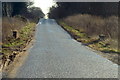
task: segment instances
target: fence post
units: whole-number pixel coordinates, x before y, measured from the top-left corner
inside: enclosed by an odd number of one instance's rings
[[[19,34],[17,30],[13,30],[13,32],[12,33],[14,38],[17,39],[19,36]]]

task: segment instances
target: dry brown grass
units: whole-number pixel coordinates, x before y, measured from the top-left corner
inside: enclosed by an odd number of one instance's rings
[[[19,16],[11,18],[5,17],[3,18],[2,31],[2,42],[1,46],[2,44],[2,49],[0,49],[0,54],[1,52],[0,59],[1,61],[2,59],[3,69],[5,66],[6,63],[7,65],[7,66],[13,62],[15,58],[20,52],[24,52],[24,48],[30,43],[34,36],[35,28],[36,24],[32,22],[28,22],[27,19]],[[14,31],[17,30],[17,34],[19,34],[19,35],[16,39],[13,35],[13,29]]]
[[[86,14],[80,14],[78,15],[69,16],[69,17],[63,19],[64,22],[70,26],[74,27],[76,29],[80,30],[84,32],[89,36],[96,36],[102,34],[103,34],[108,38],[117,39],[118,37],[118,17],[114,16],[109,17],[105,18],[100,17],[98,16],[94,16]]]
[[[20,18],[15,17],[13,18],[3,17],[2,22],[2,42],[5,43],[9,37],[10,38],[12,35],[12,31],[14,30],[18,30],[18,31],[27,24],[25,23],[27,22],[23,22]]]
[[[95,38],[102,34],[106,36],[105,39],[106,37],[106,42],[110,44],[111,47],[117,49],[118,47],[118,17],[116,16],[104,17],[104,18],[99,16],[95,16],[87,14],[79,14],[77,15],[69,16],[61,20],[68,25],[69,26],[70,26],[75,29],[86,34],[88,34],[86,35],[90,38]]]
[[[118,50],[118,36],[116,35],[118,35],[117,31],[118,31],[117,27],[118,29],[117,17],[113,16],[108,18],[104,18],[104,19],[100,17],[97,18],[97,16],[91,16],[91,20],[90,17],[90,15],[86,15],[85,17],[85,15],[81,17],[75,16],[71,16],[66,18],[62,20],[59,20],[58,23],[69,33],[70,33],[71,36],[79,42],[80,42],[84,45],[88,46],[98,51],[101,51],[97,54],[103,55],[102,56],[107,58],[113,62],[119,64],[120,64],[118,61],[118,54],[120,54],[120,50]],[[106,36],[105,39],[103,39],[101,40],[99,35],[101,34],[104,34]]]

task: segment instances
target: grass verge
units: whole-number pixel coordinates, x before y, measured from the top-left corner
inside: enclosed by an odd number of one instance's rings
[[[111,47],[110,43],[110,39],[108,39],[100,40],[99,36],[97,37],[89,37],[84,31],[79,29],[75,29],[74,27],[70,26],[69,26],[64,22],[62,21],[58,21],[58,22],[71,36],[79,42],[80,42],[84,45],[89,46],[89,47],[98,51],[100,51],[99,55],[101,53],[103,57],[105,57],[109,59],[110,60],[115,63],[120,64],[118,61],[118,54],[120,54],[120,50],[119,50],[116,48]]]
[[[17,55],[21,52],[22,52],[25,47],[29,44],[32,39],[34,35],[35,28],[36,24],[34,23],[27,23],[26,26],[22,27],[18,32],[19,36],[18,38],[11,37],[7,38],[7,41],[6,42],[2,44],[2,49],[0,53],[3,54],[1,56],[2,58],[3,68],[10,64],[12,62],[13,62],[16,56]],[[7,65],[6,63],[7,61]]]

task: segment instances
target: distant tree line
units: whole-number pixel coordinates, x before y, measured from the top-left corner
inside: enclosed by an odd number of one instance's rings
[[[29,19],[32,18],[30,19],[34,19],[44,17],[44,14],[40,8],[36,7],[28,7],[34,4],[31,2],[3,2],[2,5],[2,10],[3,18],[5,16],[10,17],[17,16],[15,15],[20,15]]]
[[[50,8],[50,10],[49,17],[52,18],[62,18],[66,17],[70,15],[79,14],[85,14],[98,15],[103,17],[107,17],[112,15],[116,15],[117,17],[118,13],[118,2],[57,2],[58,7],[54,7],[54,6]]]

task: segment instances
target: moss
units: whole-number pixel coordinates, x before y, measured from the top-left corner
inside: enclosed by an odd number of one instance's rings
[[[120,50],[116,49],[110,47],[110,44],[105,41],[99,41],[99,39],[98,38],[94,38],[90,37],[88,39],[88,35],[83,31],[85,30],[80,29],[82,30],[74,29],[74,27],[70,26],[69,26],[65,23],[61,21],[59,21],[60,25],[62,25],[64,28],[65,29],[73,35],[75,36],[72,36],[77,38],[74,38],[78,41],[88,45],[90,47],[96,50],[106,53],[120,53]]]

